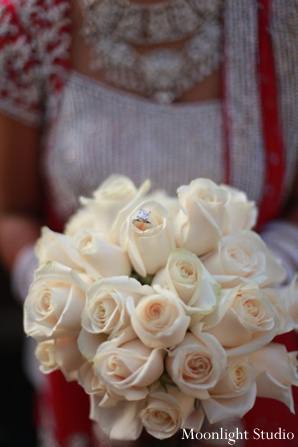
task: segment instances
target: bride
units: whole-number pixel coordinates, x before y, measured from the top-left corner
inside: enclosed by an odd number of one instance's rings
[[[175,194],[175,187],[198,177],[210,178],[218,183],[228,183],[246,192],[249,198],[256,201],[260,209],[258,228],[267,243],[283,260],[290,278],[298,268],[297,248],[298,230],[297,194],[298,130],[296,121],[298,114],[298,76],[293,67],[298,65],[298,8],[296,0],[249,0],[242,2],[226,0],[0,0],[0,241],[0,257],[11,275],[15,292],[25,298],[36,264],[33,246],[44,222],[57,232],[77,207],[79,195],[87,196],[111,173],[127,174],[138,185],[146,178],[150,178],[154,186]],[[75,383],[66,383],[59,372],[49,375],[39,390],[41,445],[72,446],[98,445],[92,433],[92,425],[88,418],[88,399]],[[296,430],[293,416],[277,402],[269,405],[265,401],[257,404],[242,423],[252,432],[254,428]],[[284,340],[292,351],[298,343],[293,334]]]

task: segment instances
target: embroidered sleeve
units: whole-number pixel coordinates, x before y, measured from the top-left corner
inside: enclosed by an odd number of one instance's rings
[[[37,127],[41,122],[50,97],[55,96],[61,91],[64,75],[68,68],[69,62],[69,20],[67,16],[69,4],[64,0],[0,0],[0,112],[10,116],[26,124]]]

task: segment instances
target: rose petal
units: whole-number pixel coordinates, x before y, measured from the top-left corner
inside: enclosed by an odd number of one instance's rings
[[[236,417],[241,418],[252,408],[255,402],[256,396],[256,383],[247,392],[239,396],[235,395],[235,397],[225,398],[212,398],[202,401],[202,405],[208,419],[211,424],[223,420],[223,419]]]
[[[124,250],[127,251],[135,271],[145,278],[149,274],[154,274],[166,264],[168,256],[173,248],[175,248],[175,243],[173,225],[168,211],[158,203],[153,201],[147,201],[140,204],[140,208],[150,211],[150,221],[152,224],[145,225],[145,229],[140,229],[135,221],[140,209],[134,209],[133,211],[123,224],[121,231],[120,243]]]
[[[278,260],[268,249],[259,235],[252,231],[238,231],[223,237],[219,242],[216,250],[204,258],[204,264],[207,269],[222,286],[226,288],[232,288],[242,283],[246,283],[253,282],[259,284],[260,287],[272,287],[281,283],[285,278],[285,271]]]
[[[170,350],[166,360],[166,369],[169,374],[182,392],[198,399],[206,399],[210,396],[208,390],[212,388],[218,381],[225,370],[227,361],[225,352],[214,336],[204,333],[199,333],[197,338],[188,332],[183,341],[172,350]]]
[[[227,221],[227,216],[225,208],[231,194],[213,182],[207,179],[195,179],[187,186],[180,186],[177,191],[181,209],[175,220],[175,233],[177,245],[193,252],[197,255],[201,256],[209,252],[215,248],[218,241],[226,229]],[[205,235],[199,238],[198,235]]]
[[[54,338],[69,337],[78,335],[81,324],[81,314],[83,310],[85,302],[85,294],[88,284],[72,269],[57,262],[50,262],[36,270],[35,279],[30,287],[29,292],[24,305],[24,324],[25,332],[37,340],[42,341],[48,338]]]
[[[119,246],[111,243],[105,239],[105,235],[98,231],[90,229],[83,229],[74,235],[74,245],[81,258],[81,262],[87,272],[92,278],[97,279],[99,276],[104,277],[108,277],[122,275],[130,275],[131,271],[131,264],[125,251]]]
[[[90,361],[92,361],[100,345],[106,341],[108,336],[105,334],[92,334],[87,331],[83,328],[82,328],[79,335],[78,340],[78,347],[80,351],[85,358]]]
[[[72,381],[78,379],[78,371],[81,366],[84,362],[84,359],[78,348],[77,341],[77,337],[70,338],[64,338],[56,339],[54,348],[56,360],[59,367],[67,381]]]
[[[99,406],[100,398],[99,398],[93,394],[90,398],[91,405],[90,418],[98,423],[103,431],[108,435],[110,439],[122,441],[136,440],[140,435],[143,427],[141,421],[138,416],[138,414],[144,403],[143,401],[118,401],[116,406],[109,408],[102,408]]]
[[[124,396],[126,400],[140,400],[146,397],[149,391],[148,387],[162,375],[164,368],[163,363],[163,359],[165,355],[165,350],[161,348],[154,349],[152,350],[142,344],[140,340],[136,339],[126,343],[117,348],[114,347],[113,343],[107,342],[99,348],[94,359],[94,366],[99,377],[108,389],[120,396]]]
[[[177,344],[182,341],[191,319],[186,314],[182,304],[178,297],[171,292],[161,289],[156,289],[159,293],[143,297],[136,306],[132,300],[128,298],[128,309],[130,313],[132,326],[138,336],[146,346],[153,348],[158,347],[169,347]]]

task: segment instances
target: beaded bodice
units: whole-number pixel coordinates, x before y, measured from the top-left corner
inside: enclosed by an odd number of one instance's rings
[[[39,125],[43,119],[45,133],[43,163],[44,171],[56,211],[65,219],[76,205],[78,196],[82,194],[87,195],[111,172],[118,172],[132,176],[138,184],[146,177],[152,178],[154,188],[166,188],[172,195],[177,184],[189,182],[195,176],[205,176],[220,182],[225,180],[225,157],[223,147],[223,124],[220,102],[185,105],[159,105],[109,89],[72,71],[69,58],[70,38],[69,0],[7,0],[0,0],[0,25],[1,29],[0,48],[0,110],[29,125]],[[238,1],[226,0],[223,15],[225,43],[224,48],[224,86],[229,127],[228,144],[229,148],[230,180],[233,185],[246,191],[250,198],[259,201],[264,193],[267,198],[274,196],[273,185],[264,183],[266,164],[279,164],[274,152],[265,159],[257,70],[258,46],[257,0]],[[293,180],[298,150],[297,116],[298,112],[298,76],[293,67],[298,66],[298,38],[297,0],[272,0],[270,28],[273,40],[279,95],[279,109],[284,138],[285,154],[284,192],[288,193]]]
[[[138,186],[148,177],[152,182],[152,189],[161,188],[174,195],[178,185],[187,183],[198,176],[212,177],[217,181],[223,181],[222,124],[220,101],[213,101],[192,105],[159,105],[140,98],[134,95],[128,95],[113,89],[108,89],[98,82],[72,71],[66,86],[57,121],[49,133],[45,158],[45,171],[60,214],[65,218],[76,207],[78,195],[90,195],[91,191],[107,176],[113,173],[119,173],[131,176]]]

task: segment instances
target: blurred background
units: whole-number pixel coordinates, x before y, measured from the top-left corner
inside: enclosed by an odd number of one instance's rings
[[[23,332],[22,313],[22,306],[12,297],[8,276],[0,265],[0,356],[1,360],[0,365],[0,381],[1,385],[0,396],[0,447],[33,447],[37,446],[32,415],[34,412],[34,401],[32,389],[24,373],[23,362],[23,345],[25,337]]]

